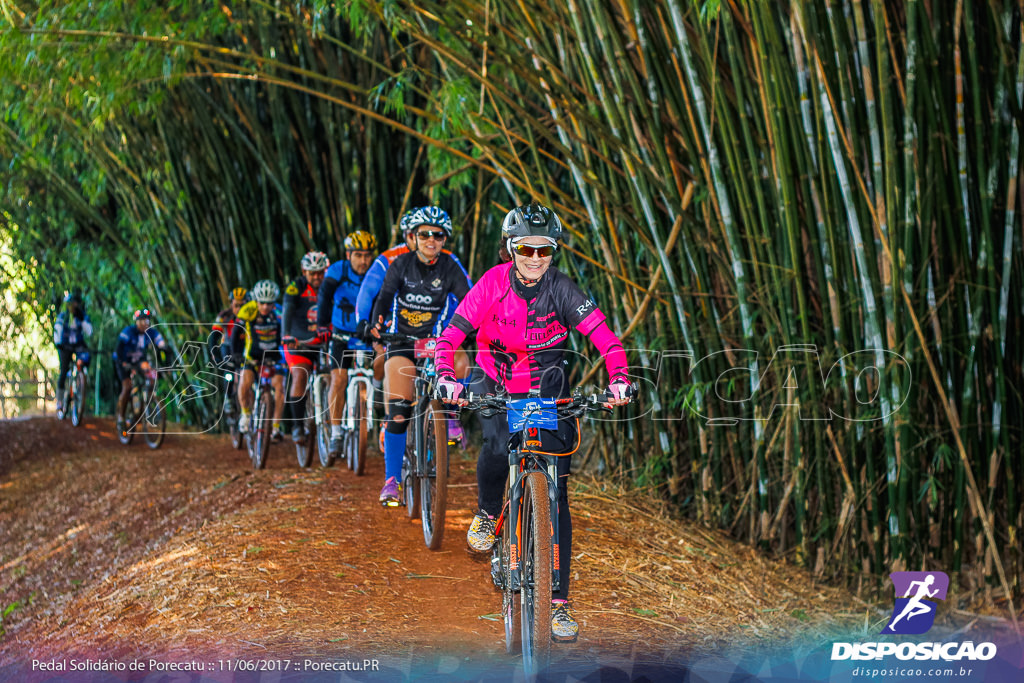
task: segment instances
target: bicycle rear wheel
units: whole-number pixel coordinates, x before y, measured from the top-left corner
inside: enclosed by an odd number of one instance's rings
[[[145,426],[145,440],[150,449],[156,449],[161,445],[164,439],[166,431],[166,409],[163,401],[159,398],[154,390],[150,395],[144,410],[143,419]]]
[[[71,422],[73,426],[80,426],[85,413],[86,377],[84,370],[74,374],[72,385],[72,390],[73,394],[70,398],[71,404]]]
[[[422,506],[422,521],[425,543],[430,550],[440,549],[443,540],[447,502],[448,452],[447,415],[442,410],[440,402],[435,400],[430,402],[423,420],[424,439],[423,437],[424,470],[419,477]]]
[[[252,445],[250,455],[255,470],[260,470],[265,468],[269,446],[271,429],[271,422],[269,414],[270,397],[261,392],[255,407],[250,437]]]
[[[522,550],[522,582],[520,595],[522,608],[521,628],[524,671],[528,678],[535,675],[547,665],[550,659],[551,635],[552,556],[550,502],[546,477],[541,472],[532,472],[526,475],[521,510],[522,517],[520,546]]]

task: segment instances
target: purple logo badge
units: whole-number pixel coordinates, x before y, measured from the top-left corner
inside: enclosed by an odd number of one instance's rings
[[[886,634],[923,634],[932,627],[937,609],[937,602],[946,598],[950,578],[943,572],[933,571],[931,572],[894,572],[889,575],[894,585],[896,599],[891,619],[881,633]]]

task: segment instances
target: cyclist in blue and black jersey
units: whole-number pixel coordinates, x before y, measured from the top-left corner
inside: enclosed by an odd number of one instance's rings
[[[405,239],[403,244],[396,245],[380,254],[367,271],[359,291],[356,314],[358,320],[372,320],[371,314],[390,264],[398,257],[416,249],[416,230],[423,225],[432,225],[431,220],[447,223],[449,236],[451,231],[451,219],[445,211],[437,207],[428,206],[410,209],[400,219],[399,227]],[[384,378],[384,351],[382,345],[374,344],[374,348],[377,354],[374,364],[374,380],[376,384]],[[448,420],[448,430],[449,438],[454,441],[463,441],[464,435],[460,422],[455,417]],[[473,286],[468,273],[458,257],[447,248],[440,251],[449,257]],[[457,299],[450,295],[442,327],[448,324],[458,303]],[[384,451],[385,428],[381,427],[381,450]]]
[[[84,367],[90,364],[90,354],[85,340],[93,333],[93,326],[85,310],[84,300],[79,291],[76,289],[66,293],[64,299],[67,309],[58,314],[54,327],[54,343],[58,351],[59,365],[59,372],[57,384],[57,411],[60,412],[63,408],[62,404],[67,374],[74,356],[82,360]]]
[[[349,234],[344,241],[345,259],[336,262],[329,267],[319,290],[317,309],[317,321],[318,333],[324,336],[332,330],[339,333],[354,334],[357,326],[356,303],[361,283],[372,261],[377,245],[373,235],[363,230],[358,230]],[[352,367],[353,355],[347,351],[368,348],[354,338],[349,342],[339,339],[333,339],[330,346],[331,384],[328,404],[330,413],[331,433],[329,449],[331,456],[336,457],[341,453],[343,434],[341,420],[345,406],[348,369]]]
[[[146,363],[147,348],[153,347],[157,353],[157,361],[161,358],[167,347],[166,341],[160,332],[152,327],[153,314],[147,307],[135,311],[133,315],[134,323],[124,328],[119,335],[117,345],[113,355],[115,368],[121,384],[121,391],[118,399],[116,420],[118,433],[125,430],[124,414],[131,391],[131,371],[134,366]]]
[[[356,315],[358,320],[368,320],[390,264],[399,256],[415,249],[416,243],[415,230],[429,220],[428,209],[443,211],[434,207],[420,207],[409,210],[401,217],[399,226],[405,241],[384,251],[373,261],[363,279],[358,295],[356,306]],[[445,248],[442,253],[447,254],[468,278],[468,273],[458,257]],[[452,313],[457,302],[453,302]]]
[[[412,220],[415,225],[416,250],[397,257],[388,269],[371,317],[372,323],[361,321],[363,336],[378,337],[388,319],[387,331],[423,338],[439,335],[451,313],[453,298],[457,301],[466,295],[471,285],[466,273],[442,247],[452,231],[452,224],[447,212],[437,207],[423,207]],[[412,343],[389,345],[386,353],[385,376],[385,396],[388,402],[388,414],[384,438],[385,482],[379,497],[381,504],[388,507],[398,506],[401,497],[399,482],[409,420],[412,415],[416,371]],[[459,377],[466,377],[468,364],[465,353],[459,351],[455,371]]]

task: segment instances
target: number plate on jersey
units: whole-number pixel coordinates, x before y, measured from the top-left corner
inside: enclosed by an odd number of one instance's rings
[[[558,429],[558,416],[556,408],[556,399],[527,398],[507,401],[507,408],[508,424],[510,433],[515,433],[520,431],[526,426],[544,429]]]
[[[414,358],[434,358],[437,338],[429,337],[427,338],[416,340],[414,344]]]

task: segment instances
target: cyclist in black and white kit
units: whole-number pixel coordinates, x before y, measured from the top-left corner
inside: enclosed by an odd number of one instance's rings
[[[370,319],[374,323],[367,333],[372,337],[377,337],[388,319],[386,331],[424,338],[439,335],[450,310],[449,293],[459,301],[469,290],[471,284],[465,272],[453,258],[441,250],[452,231],[451,219],[445,211],[437,207],[422,207],[410,221],[416,240],[416,250],[397,257],[388,268]],[[416,370],[412,344],[390,344],[386,353],[384,390],[388,408],[385,438],[385,483],[380,495],[382,505],[391,507],[399,505],[400,495],[399,482],[409,420],[412,414]],[[457,377],[466,377],[468,360],[464,352],[455,360]]]

